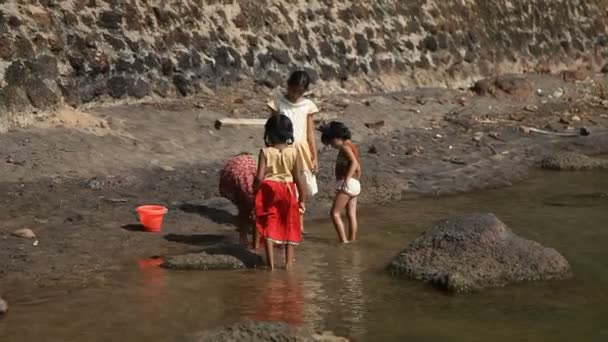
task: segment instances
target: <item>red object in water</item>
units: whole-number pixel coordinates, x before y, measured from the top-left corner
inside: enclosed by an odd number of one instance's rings
[[[139,215],[140,222],[143,226],[145,231],[152,232],[161,232],[162,221],[164,216],[168,211],[166,207],[159,205],[145,205],[137,208],[136,210]]]

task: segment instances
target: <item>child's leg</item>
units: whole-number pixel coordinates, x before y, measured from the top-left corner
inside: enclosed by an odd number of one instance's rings
[[[290,244],[287,244],[286,248],[285,261],[285,267],[288,271],[289,270],[293,268],[295,251],[295,246]]]
[[[341,212],[343,211],[351,197],[344,193],[338,192],[335,197],[331,213],[332,220],[340,241],[340,242],[344,243],[348,242],[345,232],[344,227],[341,216]]]
[[[239,236],[240,244],[245,247],[248,245],[248,239],[247,235],[250,228],[250,220],[249,216],[244,210],[240,209],[239,210],[237,218],[237,223],[239,232]]]
[[[265,244],[266,255],[267,263],[269,270],[274,270],[274,266],[273,243],[271,240],[266,239]]]
[[[252,239],[253,239],[252,243],[252,247],[255,251],[256,250],[260,248],[260,239],[258,233],[257,227],[255,227],[255,223],[253,223]]]
[[[357,197],[352,197],[354,198],[351,198],[347,205],[347,215],[349,222],[349,229],[350,241],[354,241],[357,240],[358,229],[357,212],[356,214],[357,208]]]

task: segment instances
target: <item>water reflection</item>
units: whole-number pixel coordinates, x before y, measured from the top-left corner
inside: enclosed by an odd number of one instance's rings
[[[304,302],[304,292],[297,275],[293,272],[278,272],[274,274],[267,274],[266,281],[260,282],[260,288],[256,291],[257,295],[252,301],[257,304],[253,311],[253,315],[249,311],[244,313],[245,319],[251,319],[261,321],[275,321],[286,322],[295,325],[302,325],[304,322],[303,314]]]
[[[165,305],[167,292],[167,279],[166,270],[160,267],[164,259],[158,257],[137,260],[141,278],[141,284],[138,288],[140,292],[142,305],[141,308],[145,314],[159,313],[162,308]]]

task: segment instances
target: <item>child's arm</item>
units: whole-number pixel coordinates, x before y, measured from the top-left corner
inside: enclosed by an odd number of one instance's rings
[[[270,113],[270,116],[277,115],[278,113],[277,101],[274,99],[267,103],[267,107]]]
[[[293,169],[292,173],[298,192],[298,200],[299,206],[302,211],[305,211],[306,191],[304,180],[301,173],[302,167],[299,162],[296,162]]]
[[[257,173],[254,184],[254,193],[257,193],[262,182],[263,182],[266,170],[266,160],[265,158],[262,150],[261,149],[259,154],[258,161],[258,166]]]
[[[350,162],[350,165],[347,173],[345,177],[345,181],[351,178],[352,178],[359,168],[359,163],[353,152],[351,148],[347,146],[343,146],[342,149],[346,155]]]
[[[313,166],[312,173],[316,173],[318,169],[318,164],[316,144],[315,134],[314,117],[312,113],[307,116],[307,141],[311,154],[312,162]]]

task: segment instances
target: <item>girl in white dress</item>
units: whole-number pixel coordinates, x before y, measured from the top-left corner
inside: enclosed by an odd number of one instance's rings
[[[302,178],[304,181],[308,196],[314,196],[318,191],[315,175],[318,168],[317,150],[316,149],[315,138],[314,115],[319,112],[318,107],[310,100],[303,97],[310,84],[310,76],[304,71],[295,71],[290,76],[287,83],[287,94],[276,93],[274,98],[267,104],[271,111],[272,115],[281,114],[286,115],[292,121],[294,132],[294,146],[297,151],[298,161],[301,166]]]

